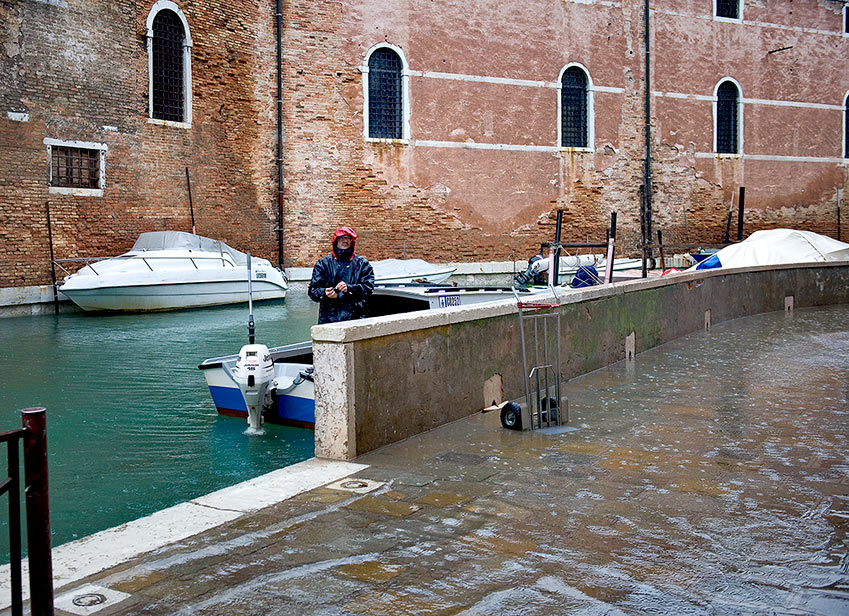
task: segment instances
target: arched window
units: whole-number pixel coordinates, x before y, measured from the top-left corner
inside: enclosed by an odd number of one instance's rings
[[[368,102],[367,113],[368,137],[378,139],[405,139],[404,104],[404,66],[401,56],[389,47],[379,47],[372,52],[368,60],[367,80],[368,84]]]
[[[739,154],[739,136],[740,132],[739,103],[740,97],[738,88],[733,81],[723,81],[718,87],[716,93],[716,153]]]
[[[561,116],[560,120],[561,136],[560,143],[561,147],[570,147],[585,148],[589,147],[590,121],[590,112],[588,78],[587,73],[579,67],[571,66],[564,71],[561,78]]]
[[[155,3],[148,17],[149,93],[149,112],[152,119],[183,123],[191,123],[191,69],[190,56],[191,42],[185,17],[175,3],[169,0],[160,0]]]

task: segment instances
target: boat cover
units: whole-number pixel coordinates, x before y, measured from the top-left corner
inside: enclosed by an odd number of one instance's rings
[[[726,247],[689,269],[704,269],[740,267],[849,260],[849,244],[813,232],[790,229],[773,229],[753,232],[746,240]]]
[[[246,265],[247,259],[246,254],[232,248],[221,241],[181,231],[154,231],[140,234],[132,249],[134,251],[185,250],[214,253],[218,254],[222,252],[230,255],[236,265]]]
[[[375,273],[376,280],[410,277],[419,278],[426,278],[438,273],[443,273],[450,269],[454,269],[449,266],[438,266],[420,259],[384,259],[371,262]]]

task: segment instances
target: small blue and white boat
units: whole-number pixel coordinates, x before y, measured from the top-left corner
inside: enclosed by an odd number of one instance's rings
[[[248,405],[250,394],[244,391],[247,380],[240,386],[240,377],[242,371],[252,372],[250,362],[255,359],[258,365],[255,372],[260,373],[259,366],[265,361],[266,370],[269,363],[272,371],[265,390],[258,393],[258,410],[264,420],[271,423],[314,428],[315,416],[314,391],[311,341],[268,349],[263,345],[247,345],[237,354],[207,359],[198,366],[203,372],[213,401],[220,415],[246,418],[252,426]],[[251,387],[262,380],[256,377]]]

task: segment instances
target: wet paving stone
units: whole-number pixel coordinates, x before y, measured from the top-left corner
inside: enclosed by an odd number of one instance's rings
[[[365,497],[320,488],[97,575],[90,580],[133,594],[132,601],[108,613],[142,615],[299,614],[320,616],[423,615],[627,615],[638,614],[830,616],[849,613],[849,332],[849,306],[798,312],[803,318],[768,315],[715,325],[709,335],[702,332],[639,355],[633,365],[618,364],[564,384],[576,432],[554,436],[503,430],[496,413],[480,414],[356,459],[370,466],[355,475],[386,484]]]

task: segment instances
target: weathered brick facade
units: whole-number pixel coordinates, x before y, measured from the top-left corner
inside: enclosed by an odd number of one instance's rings
[[[602,240],[612,210],[619,212],[620,246],[634,253],[639,233],[638,188],[643,181],[645,67],[643,1],[575,2],[565,0],[402,2],[286,0],[283,5],[284,265],[308,266],[326,250],[334,227],[349,224],[361,234],[358,251],[374,259],[400,255],[452,262],[523,259],[553,234],[555,211],[563,208],[566,241]],[[50,206],[56,258],[115,254],[129,248],[140,231],[191,228],[185,170],[189,168],[197,232],[277,261],[276,31],[275,0],[178,0],[191,32],[192,122],[184,127],[149,122],[146,24],[153,0],[0,0],[0,288],[49,282],[46,206]],[[745,1],[742,21],[715,20],[711,0],[657,0],[651,4],[652,222],[668,242],[717,242],[723,239],[731,194],[746,186],[746,230],[787,225],[836,236],[836,190],[848,184],[843,148],[849,38],[844,33],[843,3],[837,0]],[[363,137],[363,67],[368,50],[384,42],[399,48],[409,68],[409,143],[372,142]],[[102,196],[77,196],[48,192],[45,138],[106,144],[106,183]],[[594,139],[588,151],[558,148],[558,75],[570,62],[584,66],[592,84]],[[713,110],[716,84],[729,77],[739,84],[742,97],[742,156],[714,155]]]

